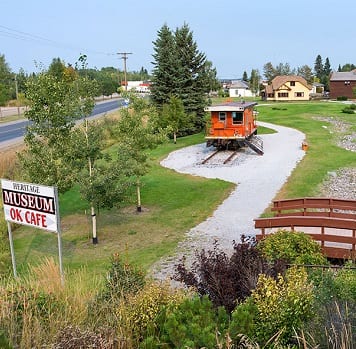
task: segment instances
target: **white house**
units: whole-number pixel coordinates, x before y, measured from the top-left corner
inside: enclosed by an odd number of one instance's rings
[[[249,87],[248,83],[244,82],[246,81],[239,80],[235,80],[237,81],[233,81],[231,85],[229,87],[229,97],[255,97],[255,93],[252,92]]]

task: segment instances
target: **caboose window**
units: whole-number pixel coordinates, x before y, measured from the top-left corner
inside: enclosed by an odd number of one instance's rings
[[[238,112],[234,111],[233,113],[232,111],[232,123],[235,124],[242,124],[243,122],[243,112]]]
[[[219,121],[223,121],[223,123],[226,119],[226,113],[224,112],[219,112]]]

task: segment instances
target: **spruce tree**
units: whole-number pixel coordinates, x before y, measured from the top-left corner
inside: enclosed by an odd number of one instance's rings
[[[246,71],[244,71],[242,78],[242,80],[248,82],[248,76]]]
[[[314,66],[314,71],[317,78],[321,81],[324,74],[324,68],[322,60],[322,58],[319,54],[316,58]]]
[[[173,33],[166,24],[159,30],[157,39],[153,42],[154,46],[154,57],[153,82],[151,92],[153,101],[160,110],[163,105],[168,103],[171,95],[179,98],[183,103],[186,114],[195,114],[195,119],[194,123],[195,129],[201,129],[204,125],[204,109],[207,104],[206,94],[216,85],[216,72],[212,67],[211,63],[207,60],[205,54],[199,51],[188,25],[184,24],[181,28],[177,28]]]
[[[325,61],[324,68],[323,67],[324,75],[326,75],[328,78],[332,70],[331,67],[330,62],[328,56]]]
[[[209,83],[206,78],[205,69],[206,58],[205,54],[199,51],[196,43],[193,39],[193,35],[186,23],[184,26],[176,30],[175,36],[177,59],[179,63],[177,72],[180,77],[178,80],[179,88],[179,96],[182,101],[187,114],[195,114],[196,116],[195,125],[200,129],[203,125],[204,108],[207,104],[206,99],[207,86],[209,86]]]
[[[328,56],[325,61],[325,63],[323,69],[323,75],[321,79],[321,81],[324,85],[325,90],[328,91],[329,91],[329,87],[330,83],[329,84],[330,79],[331,67]]]
[[[176,73],[175,46],[173,34],[166,24],[158,31],[158,38],[153,42],[155,54],[153,54],[154,62],[151,63],[154,65],[151,90],[151,96],[154,103],[159,107],[160,107],[164,104],[169,102],[170,94],[175,94],[177,86],[176,77]]]

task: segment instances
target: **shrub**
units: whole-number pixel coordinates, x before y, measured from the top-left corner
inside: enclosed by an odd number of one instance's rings
[[[252,297],[257,309],[255,333],[259,342],[265,343],[278,333],[278,337],[279,343],[283,345],[291,343],[296,331],[300,330],[303,326],[313,315],[313,285],[308,280],[307,272],[301,268],[293,267],[287,271],[285,277],[279,275],[277,280],[263,274],[261,274],[256,288],[252,293]]]
[[[215,309],[212,303],[207,296],[202,297],[194,296],[193,298],[184,300],[182,303],[175,307],[170,307],[162,314],[160,322],[160,334],[157,338],[151,337],[147,338],[142,344],[141,348],[155,348],[159,347],[166,348],[212,348],[216,347],[217,342],[222,342],[225,335],[229,319],[228,315],[223,307]]]
[[[337,101],[344,101],[348,100],[348,97],[344,96],[338,96],[337,99]]]
[[[356,110],[356,104],[352,104],[342,109],[342,111],[343,113],[354,114]]]
[[[137,268],[123,261],[119,254],[112,255],[111,265],[106,277],[104,288],[98,294],[94,300],[88,304],[88,318],[97,323],[105,322],[112,325],[116,325],[116,306],[129,295],[137,293],[145,284],[145,276],[143,272]]]
[[[160,284],[152,282],[145,285],[143,289],[130,296],[127,296],[125,301],[120,303],[120,304],[116,311],[119,322],[119,330],[123,338],[130,338],[136,344],[143,339],[148,331],[151,335],[155,335],[158,326],[155,322],[160,313],[165,307],[169,307],[173,308],[183,301],[185,294],[182,290],[172,290],[168,284]]]
[[[251,297],[250,297],[235,308],[232,313],[228,331],[231,338],[234,344],[238,344],[241,340],[240,336],[244,335],[250,338],[253,336],[255,329],[255,323],[257,314],[257,310],[258,310]]]
[[[283,260],[287,263],[292,264],[315,264],[324,265],[328,264],[326,259],[321,252],[321,247],[308,235],[301,232],[296,232],[284,230],[282,229],[272,234],[266,235],[266,237],[258,243],[258,248],[262,253],[270,262],[274,262],[278,260]]]
[[[347,302],[356,304],[356,269],[351,269],[351,267],[355,267],[356,264],[348,263],[335,275],[335,284],[338,295],[340,299]]]
[[[201,296],[208,295],[215,307],[224,306],[227,311],[231,313],[238,301],[243,301],[251,294],[251,290],[255,288],[260,273],[264,273],[275,276],[284,268],[277,263],[272,267],[268,266],[265,260],[255,246],[255,240],[247,240],[243,238],[241,243],[238,244],[234,243],[234,251],[230,258],[224,251],[220,251],[216,242],[212,250],[207,251],[196,252],[196,260],[193,262],[191,270],[186,267],[184,257],[176,267],[175,280],[182,282],[187,286],[195,288]]]
[[[144,286],[145,282],[145,276],[143,272],[137,268],[123,261],[119,254],[112,255],[111,267],[107,275],[105,286],[105,290],[102,296],[108,300],[118,297],[124,297],[128,294],[138,292]]]

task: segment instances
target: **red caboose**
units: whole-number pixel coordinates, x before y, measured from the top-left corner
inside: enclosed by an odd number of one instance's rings
[[[255,102],[226,102],[226,103],[210,106],[205,109],[211,113],[210,125],[207,130],[206,141],[207,139],[207,146],[213,146],[219,149],[237,149],[244,146],[248,146],[258,153],[262,155],[263,151],[262,141],[257,137],[257,127],[256,118],[257,112],[254,111],[254,106],[258,104]]]

